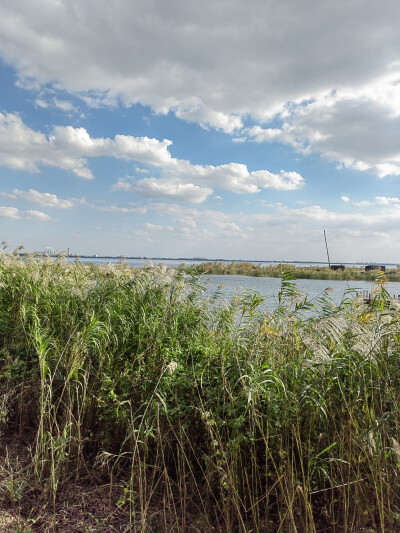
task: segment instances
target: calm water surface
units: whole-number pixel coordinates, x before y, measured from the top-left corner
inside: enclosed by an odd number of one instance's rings
[[[276,307],[278,303],[278,294],[281,284],[280,278],[251,277],[247,276],[225,275],[215,275],[205,277],[205,284],[208,295],[213,295],[221,286],[222,298],[230,299],[235,295],[239,295],[246,290],[251,290],[256,291],[266,299],[263,308],[270,310]],[[298,289],[303,293],[308,296],[311,301],[315,301],[323,294],[326,289],[330,289],[328,294],[335,304],[339,304],[342,300],[347,289],[354,289],[356,292],[371,291],[374,283],[367,281],[322,280],[299,279],[295,282]],[[400,282],[394,282],[385,284],[385,289],[392,295],[397,297],[400,293]]]

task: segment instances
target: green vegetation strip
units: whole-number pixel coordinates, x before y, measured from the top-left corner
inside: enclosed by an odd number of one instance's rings
[[[326,266],[313,266],[295,267],[289,264],[281,264],[264,266],[259,263],[245,262],[206,262],[196,265],[185,267],[187,271],[199,274],[220,275],[242,275],[258,277],[271,277],[280,278],[283,270],[294,270],[297,279],[315,279],[338,280],[359,280],[374,281],[377,276],[378,270],[365,271],[365,269],[360,267],[347,267],[343,270],[333,270]],[[385,274],[387,281],[400,281],[400,269],[394,268],[386,270]]]
[[[55,261],[19,257],[3,252],[0,256],[0,426],[2,435],[26,443],[30,459],[17,486],[12,466],[0,476],[0,499],[15,503],[34,494],[35,506],[42,500],[57,507],[57,496],[65,484],[92,477],[121,491],[115,510],[124,515],[130,526],[123,531],[373,531],[399,531],[400,523],[400,316],[396,301],[392,303],[382,284],[378,284],[368,307],[350,294],[336,307],[325,293],[312,304],[297,291],[292,275],[284,271],[278,307],[270,314],[259,312],[262,297],[250,292],[228,303],[202,297],[201,280],[182,271],[161,267],[135,270],[124,264],[99,266],[66,263],[62,257]]]

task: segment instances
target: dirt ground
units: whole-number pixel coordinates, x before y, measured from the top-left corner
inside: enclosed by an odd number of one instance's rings
[[[17,435],[3,434],[0,438],[0,533],[160,533],[164,532],[209,533],[220,531],[220,528],[211,526],[208,520],[194,509],[184,517],[180,516],[177,525],[176,509],[172,510],[169,521],[165,505],[161,499],[146,507],[146,515],[143,521],[139,510],[131,516],[123,481],[114,482],[111,489],[109,482],[97,472],[86,472],[76,481],[73,473],[58,487],[56,501],[41,487],[35,486],[31,462],[30,447],[26,439],[19,439]]]
[[[34,487],[34,479],[30,463],[29,445],[14,436],[0,437],[0,533],[48,533],[52,532],[69,533],[84,533],[88,532],[105,533],[122,533],[141,530],[139,523],[133,528],[130,523],[129,506],[121,500],[121,488],[117,485],[111,490],[109,484],[104,484],[94,475],[88,474],[78,481],[68,480],[59,488],[55,502],[39,487]]]

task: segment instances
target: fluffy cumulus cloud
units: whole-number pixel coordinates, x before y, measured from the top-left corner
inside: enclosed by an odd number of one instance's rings
[[[256,193],[262,189],[289,190],[297,190],[303,186],[304,180],[301,175],[293,171],[289,172],[282,170],[278,175],[265,170],[249,171],[246,165],[235,163],[212,166],[193,165],[189,161],[173,158],[168,148],[173,142],[166,139],[160,141],[154,138],[117,135],[113,138],[92,138],[85,128],[75,128],[71,126],[55,126],[49,136],[29,128],[17,114],[0,114],[0,164],[17,169],[38,172],[40,166],[52,166],[71,171],[78,177],[92,179],[93,175],[88,165],[87,158],[102,156],[135,161],[160,169],[161,180],[154,177],[144,178],[129,186],[122,180],[117,183],[116,188],[131,190],[148,197],[164,197],[194,203],[204,202],[213,192],[213,188],[230,190],[237,193]],[[15,189],[13,194],[41,205],[62,208],[72,207],[71,201],[60,199],[48,193],[40,193],[34,190],[22,191]]]
[[[86,157],[96,157],[105,156],[134,161],[155,166],[161,166],[167,164],[171,161],[171,155],[167,148],[172,142],[168,140],[159,141],[153,138],[124,135],[116,135],[113,139],[107,138],[92,138],[84,128],[75,128],[71,126],[55,126],[49,136],[30,128],[23,122],[20,116],[11,113],[5,114],[0,113],[0,164],[13,168],[33,172],[38,172],[40,166],[49,166],[58,167],[72,172],[79,177],[89,179],[94,177],[87,165]]]
[[[209,165],[192,165],[189,161],[181,160],[174,160],[174,164],[166,166],[162,171],[161,178],[150,177],[135,181],[130,177],[120,178],[111,189],[131,191],[148,198],[169,198],[174,200],[197,204],[205,201],[212,194],[214,189],[225,189],[239,194],[252,193],[257,193],[264,189],[272,189],[284,191],[299,190],[304,184],[304,178],[296,172],[287,172],[282,170],[278,175],[265,170],[254,171],[250,172],[245,164],[231,163],[217,166]]]
[[[176,165],[165,168],[164,176],[169,178],[190,181],[219,189],[225,189],[239,194],[248,193],[255,193],[259,192],[263,189],[288,190],[296,190],[301,188],[304,184],[304,180],[302,176],[295,172],[286,172],[282,170],[278,175],[265,170],[249,171],[246,165],[237,163],[230,163],[217,166],[209,165],[194,165],[187,161],[181,160],[176,160]]]
[[[75,128],[71,126],[58,126],[53,129],[53,133],[49,137],[49,141],[56,151],[62,153],[66,152],[78,158],[82,156],[93,157],[105,156],[128,160],[134,160],[138,162],[155,166],[162,166],[171,162],[171,155],[167,148],[172,144],[172,141],[166,139],[162,141],[153,138],[143,137],[135,137],[127,135],[116,135],[114,139],[104,138],[92,138],[84,128]]]
[[[281,169],[280,174],[275,174],[264,170],[259,171],[255,171],[251,173],[251,176],[254,177],[259,186],[266,189],[270,188],[272,189],[286,191],[297,190],[303,187],[304,183],[304,178],[298,173],[293,171],[289,172],[282,170]]]
[[[250,6],[240,0],[207,0],[195,3],[179,1],[167,4],[163,0],[135,3],[123,0],[111,9],[106,0],[83,0],[73,7],[66,1],[43,0],[33,3],[29,0],[4,0],[0,7],[0,51],[4,59],[17,69],[20,85],[39,88],[47,84],[82,96],[94,105],[107,105],[119,102],[128,105],[138,102],[150,105],[158,112],[175,111],[181,118],[232,132],[241,127],[241,116],[248,113],[261,120],[268,120],[288,102],[298,102],[315,97],[324,91],[351,86],[359,88],[382,75],[399,58],[400,42],[397,21],[400,17],[400,6],[397,0],[386,0],[383,4],[370,0],[358,1],[338,0],[334,2],[254,0]]]

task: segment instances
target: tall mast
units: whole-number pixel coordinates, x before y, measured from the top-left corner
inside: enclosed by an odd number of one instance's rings
[[[324,229],[324,235],[326,248],[328,261],[329,267],[330,269],[330,260],[328,248],[326,236],[326,233]]]

